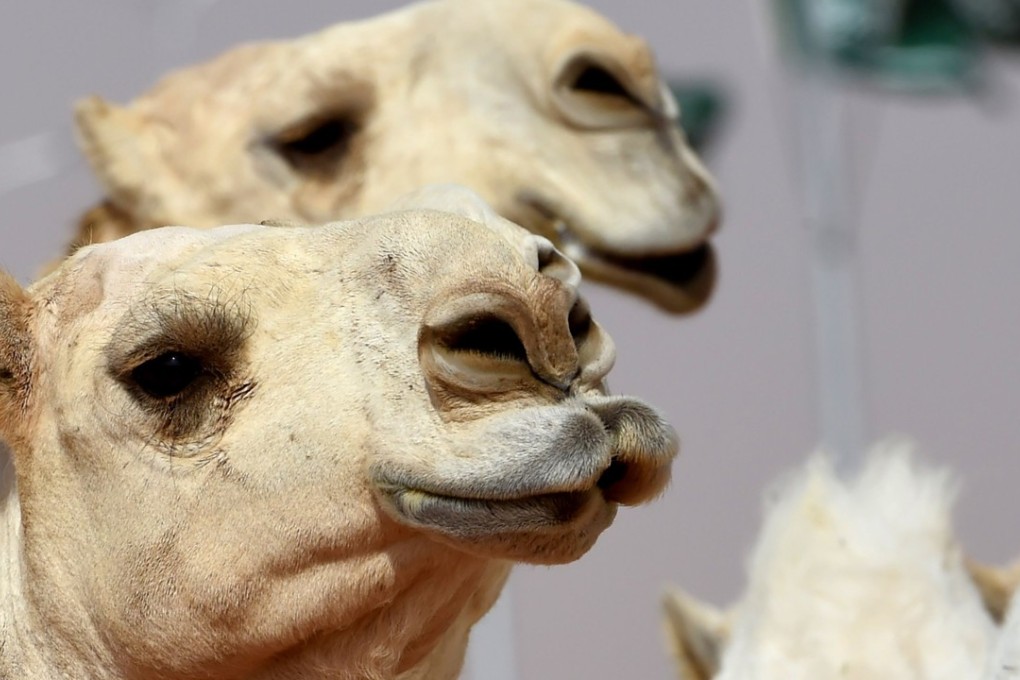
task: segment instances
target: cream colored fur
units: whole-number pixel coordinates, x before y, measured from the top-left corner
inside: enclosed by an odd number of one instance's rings
[[[1020,594],[1014,594],[1006,619],[983,680],[1015,680],[1020,677]]]
[[[814,458],[772,495],[765,524],[752,557],[746,594],[732,610],[712,614],[714,626],[702,625],[710,608],[683,594],[668,599],[670,628],[681,659],[681,677],[690,679],[747,680],[798,680],[914,678],[957,680],[980,677],[999,631],[972,577],[951,529],[950,514],[955,488],[946,471],[927,469],[915,461],[904,443],[890,443],[873,450],[864,469],[850,482],[839,478],[825,459]]]
[[[711,179],[677,127],[677,111],[645,43],[585,8],[562,0],[435,0],[362,22],[342,24],[295,40],[245,45],[208,63],[175,72],[125,108],[94,97],[78,104],[77,121],[81,145],[106,194],[106,201],[83,217],[77,244],[105,241],[145,228],[177,223],[200,227],[275,219],[320,223],[377,212],[398,195],[434,182],[455,182],[472,187],[501,214],[556,243],[591,276],[639,292],[671,311],[693,310],[707,299],[714,280],[714,258],[704,244],[718,223],[718,203]]]
[[[0,510],[0,677],[24,679],[443,679],[457,676],[471,625],[492,605],[513,562],[562,563],[581,557],[613,519],[618,505],[645,502],[665,488],[677,443],[673,430],[649,407],[636,399],[607,396],[603,382],[614,358],[612,343],[577,295],[578,270],[547,242],[499,218],[474,196],[446,186],[410,198],[394,213],[315,228],[238,225],[203,231],[179,227],[148,231],[108,244],[84,248],[28,291],[0,278],[0,432],[14,453]]]

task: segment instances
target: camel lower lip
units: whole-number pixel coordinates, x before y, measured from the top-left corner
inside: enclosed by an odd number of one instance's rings
[[[605,502],[599,489],[583,491],[542,494],[516,499],[482,499],[448,496],[405,487],[384,487],[380,488],[391,508],[402,518],[414,524],[429,527],[460,538],[467,538],[511,531],[515,533],[536,532],[551,530],[583,520]]]

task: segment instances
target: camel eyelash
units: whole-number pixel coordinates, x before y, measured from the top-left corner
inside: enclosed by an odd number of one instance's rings
[[[112,347],[108,354],[109,372],[134,398],[142,407],[156,415],[162,423],[161,428],[168,436],[177,438],[195,429],[202,422],[202,412],[221,389],[228,390],[231,379],[241,365],[243,348],[254,324],[251,314],[245,305],[176,294],[169,299],[140,307],[126,317],[114,337],[135,337],[140,335],[146,339],[129,347]]]

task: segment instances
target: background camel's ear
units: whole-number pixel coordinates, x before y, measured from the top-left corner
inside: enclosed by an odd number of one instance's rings
[[[23,423],[32,373],[32,342],[30,329],[31,303],[29,296],[14,279],[4,272],[0,272],[0,436],[9,441],[18,437]]]
[[[662,596],[668,642],[679,667],[680,680],[708,680],[718,673],[723,650],[729,638],[730,630],[730,614],[698,601],[681,590],[672,587]]]
[[[158,211],[159,198],[152,188],[161,185],[167,174],[159,151],[160,147],[156,127],[135,111],[114,105],[95,95],[80,101],[75,105],[75,120],[78,142],[92,169],[107,192],[110,200],[123,210],[148,216]]]
[[[1010,602],[1020,583],[1020,558],[1007,567],[996,567],[982,564],[971,559],[966,559],[966,567],[981,595],[986,609],[995,621],[1000,624],[1004,621]]]

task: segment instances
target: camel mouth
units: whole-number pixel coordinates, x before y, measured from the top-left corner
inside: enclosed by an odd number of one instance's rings
[[[583,491],[554,492],[510,499],[487,499],[453,496],[407,487],[378,486],[383,504],[389,514],[401,523],[426,532],[434,538],[459,550],[485,558],[505,559],[536,564],[561,564],[577,559],[589,550],[603,531],[613,523],[618,507],[616,503],[608,501],[598,487]]]
[[[401,517],[419,525],[424,525],[461,538],[468,538],[472,535],[489,534],[511,530],[518,532],[546,530],[554,526],[572,524],[585,518],[595,506],[605,502],[598,490],[568,492],[554,492],[509,499],[488,499],[454,496],[408,487],[381,488],[391,506]]]
[[[620,503],[614,494],[630,473],[631,464],[613,459],[595,480],[579,480],[575,486],[584,488],[531,493],[516,497],[475,497],[433,488],[406,479],[401,482],[377,480],[375,485],[383,505],[389,514],[401,523],[430,532],[471,552],[487,554],[494,542],[500,544],[497,551],[505,557],[535,562],[560,561],[532,552],[535,537],[558,541],[557,551],[569,551],[571,543],[578,552],[568,559],[573,559],[588,549],[600,533],[611,524]],[[530,547],[508,550],[507,544],[522,544]]]
[[[480,431],[452,451],[450,456],[423,466],[416,458],[379,459],[369,467],[369,479],[380,510],[389,520],[474,555],[535,563],[560,563],[580,557],[612,522],[618,507],[639,505],[658,497],[668,486],[673,461],[679,451],[679,441],[673,428],[652,408],[628,397],[588,397],[578,402],[532,406],[507,417],[480,423]]]
[[[595,280],[614,285],[646,298],[667,312],[679,314],[690,314],[700,309],[711,299],[718,276],[718,266],[714,247],[706,240],[672,252],[635,254],[615,252],[592,244],[585,239],[563,212],[551,209],[545,201],[527,195],[523,201],[530,214],[521,220],[522,224],[532,223],[532,230],[549,238],[565,255],[578,264],[583,273]],[[704,232],[711,235],[716,229],[716,223],[711,223]]]

